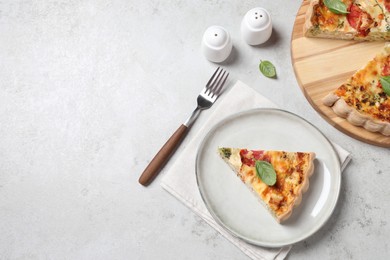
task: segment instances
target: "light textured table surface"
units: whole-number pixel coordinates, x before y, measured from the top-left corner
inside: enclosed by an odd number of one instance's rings
[[[341,193],[335,212],[325,226],[311,237],[295,245],[289,254],[288,259],[388,259],[390,254],[388,235],[390,231],[390,149],[380,148],[357,141],[336,130],[317,114],[304,97],[296,81],[291,63],[290,40],[294,20],[301,1],[180,1],[108,0],[34,1],[4,0],[0,5],[0,259],[249,259],[244,254],[158,185],[172,162],[168,163],[158,178],[147,189],[138,184],[139,176],[154,154],[195,107],[195,98],[216,67],[201,55],[200,42],[204,30],[210,25],[221,25],[230,32],[234,46],[232,56],[222,65],[231,72],[231,81],[240,80],[249,85],[282,108],[302,116],[314,124],[332,140],[352,153],[352,162],[343,174]],[[274,29],[272,37],[267,43],[253,48],[244,42],[239,31],[241,19],[248,10],[259,6],[266,8],[272,14]],[[258,69],[259,59],[271,60],[277,68],[278,79],[268,79],[260,75]],[[205,110],[194,127],[198,127],[207,116]],[[187,138],[177,153],[186,145]]]

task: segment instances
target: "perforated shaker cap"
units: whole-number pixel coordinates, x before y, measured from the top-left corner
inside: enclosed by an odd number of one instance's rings
[[[207,29],[204,34],[204,41],[209,47],[216,48],[221,48],[225,46],[228,42],[229,40],[229,36],[225,29],[219,26],[212,26],[208,28]]]
[[[271,20],[269,14],[265,9],[261,8],[256,8],[252,9],[247,13],[245,18],[247,22],[248,26],[249,26],[254,30],[262,30],[270,26]]]

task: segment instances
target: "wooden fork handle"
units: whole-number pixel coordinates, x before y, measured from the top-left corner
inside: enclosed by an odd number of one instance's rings
[[[183,139],[187,132],[188,127],[182,124],[174,133],[159,151],[145,169],[139,179],[139,183],[145,186],[151,183],[158,174],[162,168],[166,163],[172,154],[177,148]]]

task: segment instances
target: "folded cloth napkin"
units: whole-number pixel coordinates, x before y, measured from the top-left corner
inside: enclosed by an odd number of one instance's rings
[[[284,259],[291,248],[291,246],[279,248],[266,248],[252,245],[247,243],[239,238],[233,236],[218,224],[217,224],[208,211],[202,199],[197,186],[195,171],[195,162],[196,152],[200,143],[213,125],[226,116],[242,111],[254,108],[276,108],[276,105],[242,82],[238,81],[226,94],[222,95],[211,114],[199,130],[188,143],[166,174],[162,180],[161,186],[192,210],[226,238],[239,248],[252,259]],[[343,170],[350,160],[349,153],[339,146],[333,143],[335,149],[338,153]]]

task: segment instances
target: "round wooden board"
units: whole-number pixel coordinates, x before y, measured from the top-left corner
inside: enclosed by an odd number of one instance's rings
[[[369,132],[362,127],[353,126],[346,120],[337,116],[332,109],[322,104],[322,98],[337,88],[351,76],[357,70],[361,68],[379,52],[384,46],[384,42],[359,42],[355,41],[308,38],[303,35],[303,29],[305,18],[305,13],[309,5],[310,1],[304,0],[298,12],[294,25],[291,42],[291,50],[292,62],[298,82],[305,96],[316,111],[332,125],[341,131],[350,136],[361,141],[378,146],[390,148],[390,137],[383,136],[382,134]]]

